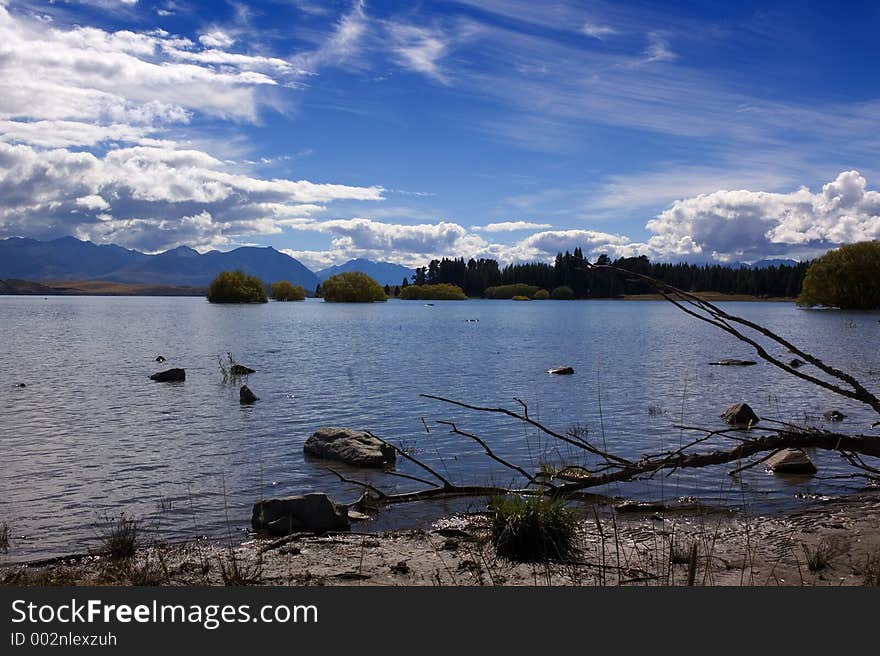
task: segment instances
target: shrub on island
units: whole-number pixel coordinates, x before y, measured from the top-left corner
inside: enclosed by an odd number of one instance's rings
[[[210,284],[207,296],[208,301],[212,303],[264,303],[269,302],[263,282],[259,278],[247,274],[240,270],[224,271],[218,274]]]
[[[456,285],[445,283],[439,284],[410,285],[400,290],[398,298],[405,300],[467,300],[467,297],[462,289]]]
[[[332,276],[322,283],[321,288],[323,297],[326,302],[368,302],[387,301],[387,296],[379,283],[365,273],[355,271],[342,273]]]
[[[574,298],[574,292],[571,287],[562,285],[564,286],[559,286],[553,289],[551,296],[554,300],[570,300]]]
[[[279,281],[270,285],[271,298],[277,301],[304,301],[306,297],[306,293],[304,288],[298,285],[294,285],[288,281]]]
[[[546,300],[550,298],[550,293],[545,289],[539,289],[533,296],[533,300]]]
[[[865,310],[880,309],[880,239],[875,241],[854,243],[830,251],[812,263],[806,274],[797,304],[803,306],[826,306],[849,310]]]
[[[538,286],[519,283],[513,284],[489,287],[484,292],[485,298],[496,299],[511,299],[516,296],[524,296],[530,298],[541,289]]]

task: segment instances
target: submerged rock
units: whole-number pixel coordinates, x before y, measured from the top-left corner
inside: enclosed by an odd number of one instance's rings
[[[558,367],[549,369],[546,373],[557,375],[570,375],[574,374],[574,369],[568,365],[564,367]]]
[[[759,418],[749,405],[745,403],[739,403],[728,408],[721,416],[730,426],[747,427],[758,423]]]
[[[255,370],[240,364],[234,364],[230,369],[230,374],[233,376],[243,376],[257,372]]]
[[[805,474],[809,475],[817,473],[817,468],[807,455],[800,449],[786,448],[771,456],[766,462],[766,469],[775,473]]]
[[[176,382],[185,380],[185,370],[181,368],[174,368],[168,370],[156,373],[150,376],[150,379],[159,382]]]
[[[344,505],[337,505],[326,493],[313,493],[309,494],[258,501],[253,507],[252,516],[252,527],[256,530],[264,530],[273,535],[280,536],[302,531],[318,533],[349,530],[350,524],[347,510]]]
[[[798,368],[806,364],[806,362],[798,358],[794,358],[789,362],[789,366],[793,368]]]
[[[838,410],[835,409],[825,412],[823,416],[827,420],[833,422],[842,422],[846,417],[843,413]]]
[[[21,388],[25,388],[26,386],[26,384],[24,383],[18,383],[16,386],[16,387]]]
[[[750,366],[755,365],[758,363],[755,361],[748,360],[730,359],[724,359],[714,362],[710,362],[709,365],[728,366]]]
[[[255,402],[260,399],[247,387],[249,386],[243,385],[240,390],[240,404],[251,404]]]
[[[352,466],[369,467],[381,467],[396,462],[396,451],[390,446],[364,432],[351,429],[334,427],[324,427],[319,429],[306,440],[303,449],[306,454],[317,457],[341,461]]]

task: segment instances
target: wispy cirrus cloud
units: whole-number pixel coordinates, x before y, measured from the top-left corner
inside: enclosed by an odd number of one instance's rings
[[[552,224],[547,224],[524,221],[508,221],[504,222],[497,222],[488,224],[484,226],[475,226],[471,229],[475,231],[492,233],[501,232],[511,232],[527,230],[533,230],[551,228]]]

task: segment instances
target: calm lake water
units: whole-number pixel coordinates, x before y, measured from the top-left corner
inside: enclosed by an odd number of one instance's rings
[[[481,434],[500,454],[528,466],[580,458],[514,421],[466,411],[418,397],[428,392],[482,405],[515,407],[513,396],[527,401],[531,414],[561,432],[578,423],[595,442],[628,457],[673,448],[693,434],[679,432],[676,423],[723,428],[719,415],[730,404],[746,400],[763,416],[827,426],[820,415],[833,407],[849,416],[841,428],[868,432],[871,413],[760,363],[747,368],[706,366],[723,357],[755,359],[749,347],[661,302],[544,302],[480,301],[423,303],[396,301],[380,304],[273,303],[256,306],[211,305],[201,298],[0,297],[2,332],[0,403],[0,523],[8,522],[13,543],[0,561],[12,562],[87,550],[95,546],[98,518],[126,511],[166,540],[199,537],[245,540],[253,503],[260,497],[326,491],[339,501],[354,500],[361,490],[338,481],[320,462],[303,460],[302,444],[317,427],[331,425],[368,429],[410,450],[460,483],[511,483],[511,472],[489,462],[477,445],[451,434],[435,420],[454,419],[460,428]],[[859,482],[776,477],[756,468],[737,478],[725,475],[732,465],[598,489],[609,495],[668,500],[691,495],[708,504],[747,505],[762,512],[808,504],[817,495],[834,495],[859,487]],[[781,303],[725,303],[727,309],[757,321],[860,377],[871,389],[880,389],[880,314],[806,311]],[[439,513],[480,505],[474,501],[388,508],[366,530],[419,524]],[[238,386],[224,385],[217,360],[228,351],[256,371],[246,382],[262,400],[249,408],[238,404]],[[150,373],[173,366],[187,368],[186,382],[166,385],[148,380]],[[408,481],[374,472],[363,476],[393,490],[413,489]],[[815,454],[823,476],[847,472],[834,456]],[[545,371],[555,365],[572,365],[574,376],[550,376]],[[409,463],[400,462],[399,471],[418,473]],[[159,353],[168,359],[162,366],[153,361]]]

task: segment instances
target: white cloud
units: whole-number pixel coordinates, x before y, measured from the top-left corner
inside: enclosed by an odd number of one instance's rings
[[[298,66],[307,71],[315,72],[323,66],[332,65],[338,66],[355,63],[361,51],[364,39],[368,31],[368,22],[364,9],[364,4],[363,0],[357,0],[353,5],[352,10],[340,18],[330,35],[323,39],[318,47],[313,51],[299,55],[294,60]]]
[[[670,62],[674,61],[678,58],[677,54],[670,49],[667,38],[658,32],[651,32],[648,36],[648,45],[644,53],[646,62]]]
[[[210,48],[217,48],[224,49],[233,45],[236,40],[230,35],[220,29],[216,29],[209,32],[199,35],[199,41],[204,45]]]
[[[90,126],[119,129],[119,125],[129,125],[137,134],[122,136],[137,141],[144,132],[155,126],[189,122],[194,113],[246,121],[256,121],[263,90],[298,79],[299,70],[283,59],[199,48],[188,39],[172,35],[162,30],[147,32],[118,31],[111,32],[91,27],[56,27],[12,13],[0,3],[0,119],[19,122],[66,121],[65,131],[81,130],[82,135],[69,138],[68,144],[86,144]],[[20,137],[28,131],[27,126],[7,126],[5,131],[14,129]],[[35,144],[54,146],[61,142],[47,143],[45,135]]]
[[[65,149],[39,150],[29,146],[0,143],[0,236],[25,234],[45,238],[74,234],[102,242],[112,241],[127,246],[152,251],[185,243],[196,248],[215,246],[238,236],[280,233],[285,227],[311,221],[314,215],[324,210],[327,203],[339,200],[371,201],[382,200],[382,188],[313,183],[305,180],[263,179],[226,171],[224,163],[202,151],[140,146],[112,150],[102,157],[86,152],[73,152]]]
[[[794,252],[819,252],[846,243],[880,238],[880,192],[865,189],[867,180],[856,171],[845,171],[823,187],[821,193],[812,193],[807,187],[788,193],[773,193],[747,190],[729,191],[724,190],[677,201],[645,226],[655,234],[647,242],[648,250],[661,256],[680,255],[700,255],[725,261],[740,259],[749,260]]]
[[[550,224],[535,223],[524,221],[509,221],[507,222],[501,222],[491,223],[484,226],[475,226],[471,229],[475,231],[480,231],[492,233],[497,232],[506,232],[552,228]]]
[[[588,36],[601,40],[605,37],[616,34],[617,30],[607,25],[603,25],[594,23],[586,22],[581,29],[581,31]]]
[[[396,56],[398,64],[405,68],[420,73],[447,85],[448,79],[441,69],[439,63],[446,53],[448,47],[448,43],[441,33],[435,30],[409,25],[389,23],[387,27],[392,41],[392,49]]]

